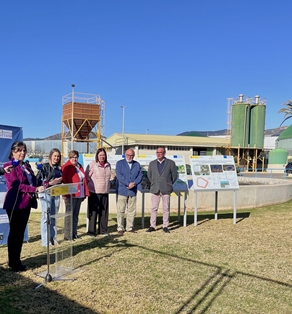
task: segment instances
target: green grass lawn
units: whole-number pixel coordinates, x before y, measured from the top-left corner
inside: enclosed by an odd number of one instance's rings
[[[0,313],[7,313],[225,313],[292,313],[292,202],[279,205],[238,211],[237,225],[233,224],[232,211],[219,211],[219,219],[215,222],[213,212],[198,212],[198,226],[193,226],[193,214],[189,212],[187,228],[178,223],[175,213],[171,215],[170,234],[162,233],[162,216],[158,220],[159,225],[156,232],[146,233],[146,228],[141,230],[141,217],[136,217],[136,234],[127,233],[123,236],[118,236],[116,230],[116,215],[110,215],[109,225],[110,236],[106,238],[97,237],[93,239],[86,235],[86,215],[80,214],[79,233],[83,238],[74,242],[73,252],[74,272],[60,280],[52,281],[35,290],[35,287],[43,282],[43,278],[36,275],[43,271],[46,272],[46,249],[41,246],[39,231],[40,213],[32,213],[29,222],[29,242],[23,245],[22,260],[29,268],[26,272],[14,273],[8,270],[7,261],[7,246],[0,246]],[[145,217],[145,227],[149,226],[149,216]],[[53,264],[55,256],[52,249],[51,259]]]

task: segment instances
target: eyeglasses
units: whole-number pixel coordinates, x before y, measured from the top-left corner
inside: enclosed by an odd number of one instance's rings
[[[164,152],[156,152],[156,154],[164,154]]]
[[[78,157],[74,156],[76,157],[70,157],[70,159],[78,159]]]
[[[126,154],[126,156],[130,157],[134,157],[134,155],[132,155]]]

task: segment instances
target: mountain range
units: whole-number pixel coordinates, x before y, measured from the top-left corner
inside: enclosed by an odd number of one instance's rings
[[[189,131],[178,134],[180,136],[223,136],[229,134],[229,130],[225,129],[221,129],[223,130],[211,131]],[[286,126],[281,126],[283,127],[269,129],[265,130],[265,136],[278,136],[288,127]]]

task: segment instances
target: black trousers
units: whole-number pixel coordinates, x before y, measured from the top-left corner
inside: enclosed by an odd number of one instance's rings
[[[9,218],[10,230],[8,238],[8,251],[9,267],[17,267],[21,265],[21,261],[20,258],[22,247],[25,230],[30,214],[32,208],[28,207],[24,209],[20,209],[8,210],[6,211]]]
[[[98,234],[102,234],[107,233],[108,225],[108,203],[109,195],[107,194],[98,194],[90,192],[90,196],[88,198],[88,217],[89,221],[88,228],[88,233],[94,235],[96,235],[96,230],[97,216],[98,218]]]

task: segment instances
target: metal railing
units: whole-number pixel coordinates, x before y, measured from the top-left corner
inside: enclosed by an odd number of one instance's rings
[[[288,172],[292,173],[292,168],[284,168],[286,167],[280,168],[265,168],[264,170],[261,168],[255,168],[257,169],[251,168],[245,168],[239,167],[237,168],[238,176],[258,177],[265,177],[283,179],[287,179],[289,174]],[[291,177],[292,179],[292,174]]]

